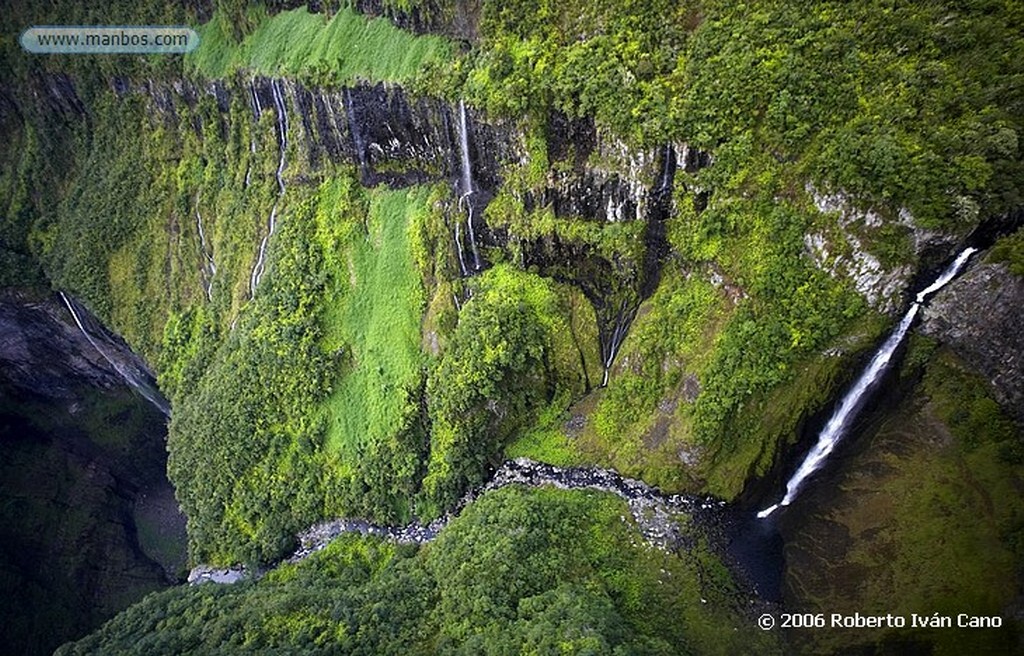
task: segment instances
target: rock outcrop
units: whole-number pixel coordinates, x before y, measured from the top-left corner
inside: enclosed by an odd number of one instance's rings
[[[17,388],[21,391],[53,399],[72,399],[75,386],[86,385],[102,389],[113,389],[123,384],[118,373],[88,341],[57,301],[32,298],[24,294],[6,293],[0,300],[0,382]]]
[[[936,294],[925,311],[920,329],[924,334],[937,338],[951,348],[990,382],[995,399],[1019,421],[1024,422],[1024,332],[1022,328],[1022,308],[1024,304],[1024,279],[1011,273],[1006,265],[979,263],[971,267],[958,279]]]

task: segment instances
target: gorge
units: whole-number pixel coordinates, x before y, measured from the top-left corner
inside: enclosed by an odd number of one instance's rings
[[[1014,652],[1021,644],[1022,481],[1020,304],[1022,267],[1021,40],[1017,8],[997,3],[902,5],[854,3],[596,2],[418,0],[343,3],[114,2],[100,13],[63,1],[41,8],[20,2],[1,20],[12,34],[30,25],[152,22],[195,26],[201,44],[187,56],[35,56],[4,42],[0,130],[10,147],[0,163],[0,281],[18,316],[63,328],[19,328],[0,344],[5,379],[33,380],[52,363],[89,361],[100,373],[70,391],[33,401],[5,385],[6,445],[58,415],[45,445],[3,473],[5,494],[25,464],[71,450],[103,470],[112,457],[120,479],[161,481],[187,520],[188,556],[152,581],[158,594],[126,593],[57,636],[42,635],[26,610],[23,651],[74,653],[292,652],[315,653],[629,653]],[[966,613],[1003,618],[1001,628],[983,631],[763,631],[759,616],[838,610],[845,612]],[[9,532],[4,547],[76,513],[63,494],[58,507]],[[153,422],[146,452],[99,456],[129,438],[143,415]],[[100,487],[114,516],[146,504],[118,482]],[[77,542],[43,537],[57,563]],[[238,581],[234,586],[176,585],[191,567],[193,580]],[[144,530],[125,520],[124,544],[144,543]],[[22,345],[60,332],[50,349]]]

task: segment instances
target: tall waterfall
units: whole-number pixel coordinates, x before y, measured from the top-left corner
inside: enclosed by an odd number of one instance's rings
[[[819,435],[817,443],[808,454],[796,472],[787,483],[787,492],[782,500],[758,513],[758,518],[765,518],[781,506],[787,506],[795,499],[806,479],[821,467],[845,433],[860,407],[865,396],[887,367],[894,353],[906,335],[921,306],[929,295],[940,289],[956,276],[976,249],[968,248],[961,252],[952,264],[930,285],[919,293],[898,326],[889,336],[842,400],[839,406]]]
[[[200,247],[202,255],[205,260],[205,264],[200,268],[204,279],[204,286],[206,294],[208,300],[212,300],[212,288],[213,278],[217,271],[217,268],[213,257],[208,247],[204,231],[202,218],[199,207],[200,196],[197,192],[195,202],[195,214],[198,234],[200,239]]]
[[[88,314],[77,307],[77,303],[61,291],[60,295],[79,329],[88,341],[132,389],[136,391],[166,416],[170,416],[170,405],[160,392],[153,385],[150,376],[140,361],[134,362],[138,358],[133,354],[126,356],[123,346],[114,343],[98,329],[89,330],[85,325],[94,323]]]
[[[287,111],[280,85],[280,80],[274,80],[271,86],[277,120],[277,124],[279,136],[279,162],[275,173],[279,191],[272,207],[268,223],[268,231],[261,241],[257,261],[253,269],[250,282],[250,297],[254,297],[256,289],[265,270],[265,263],[266,249],[270,238],[275,231],[278,205],[286,190],[283,176],[286,160],[288,124]]]
[[[472,179],[471,160],[469,152],[468,133],[465,103],[460,99],[460,117],[459,128],[461,163],[461,187],[460,206],[465,204],[467,215],[467,229],[470,239],[470,243],[474,261],[474,270],[480,270],[481,264],[473,224],[473,205],[470,198],[474,192]],[[456,238],[458,241],[458,235],[456,231]]]
[[[630,313],[627,301],[623,300],[618,313],[613,331],[607,344],[607,350],[604,355],[603,374],[601,386],[606,387],[609,380],[611,368],[618,351],[626,335],[629,326],[635,315],[635,310]]]

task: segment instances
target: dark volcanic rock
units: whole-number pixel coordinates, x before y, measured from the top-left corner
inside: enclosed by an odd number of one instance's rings
[[[62,642],[82,636],[146,594],[175,582],[184,564],[184,521],[166,477],[166,420],[161,411],[131,391],[124,382],[126,368],[139,359],[97,324],[90,328],[108,351],[105,357],[80,330],[59,298],[6,292],[0,298],[0,513],[0,593],[7,603],[0,605],[0,622],[4,627],[3,653],[48,654]],[[81,321],[92,324],[92,318],[82,310]]]
[[[925,309],[920,331],[946,343],[990,382],[995,398],[1019,421],[1024,421],[1024,332],[1022,328],[1022,308],[1024,304],[1024,278],[1012,274],[1004,264],[977,264],[972,266],[958,279],[939,292]]]
[[[76,326],[56,319],[61,307],[51,302],[38,302],[12,295],[0,299],[0,380],[21,390],[52,398],[71,398],[73,386],[84,384],[110,390],[122,383],[118,374],[87,341]]]

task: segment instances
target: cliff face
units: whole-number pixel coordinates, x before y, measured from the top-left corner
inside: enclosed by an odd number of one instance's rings
[[[995,399],[1019,421],[1024,422],[1024,333],[1021,329],[1021,309],[1024,305],[1024,279],[1011,273],[1006,265],[979,263],[971,266],[961,277],[939,292],[925,310],[920,330],[925,334],[936,338],[950,347],[989,382]]]
[[[0,300],[0,361],[4,383],[23,392],[52,399],[73,399],[74,389],[82,385],[111,390],[123,384],[120,377],[73,323],[64,309],[52,300],[33,299],[27,296],[8,294]]]
[[[533,16],[517,6],[481,26],[498,34],[442,76],[356,67],[356,51],[405,55],[412,43],[336,38],[350,11],[322,18],[285,10],[288,0],[235,36],[219,32],[238,15],[203,26],[204,50],[156,71],[125,67],[64,72],[59,65],[24,68],[31,84],[8,83],[17,151],[32,153],[13,169],[34,184],[8,215],[24,218],[27,245],[57,286],[72,290],[159,368],[165,388],[177,401],[170,442],[182,465],[193,485],[176,484],[211,513],[194,528],[266,526],[260,549],[271,552],[293,522],[324,509],[323,499],[347,499],[329,513],[402,514],[422,486],[426,449],[436,440],[437,395],[423,392],[430,358],[443,357],[490,274],[513,268],[525,297],[539,280],[562,296],[553,307],[575,334],[586,391],[556,398],[554,386],[538,391],[536,404],[552,403],[547,440],[506,454],[499,443],[477,460],[555,453],[566,461],[612,466],[670,489],[698,488],[734,498],[749,478],[766,474],[797,430],[845,381],[845,370],[884,330],[884,317],[898,312],[917,272],[946,259],[978,216],[951,217],[931,188],[975,188],[974,158],[947,176],[948,167],[921,168],[917,149],[949,153],[946,135],[895,139],[887,116],[850,98],[796,88],[792,107],[775,107],[764,126],[747,125],[767,110],[735,102],[785,97],[786,79],[730,80],[750,62],[715,63],[706,55],[740,43],[748,22],[730,14],[727,22],[651,11],[650,43],[666,47],[597,78],[589,63],[615,61],[629,50],[603,38],[578,51],[593,35],[620,32],[628,44],[636,26],[609,6],[532,42],[515,27],[533,26]],[[396,416],[358,427],[346,418],[378,416],[352,407],[372,395]],[[289,44],[331,43],[331,56],[276,47],[279,28],[297,35]],[[320,467],[332,485],[303,491],[302,505],[287,496]],[[455,433],[474,446],[493,433],[458,418]],[[313,376],[282,375],[280,390],[269,395],[266,371],[284,372],[283,361]],[[243,559],[242,537],[223,540],[216,557]],[[483,417],[502,417],[500,391],[488,391]],[[466,365],[452,368],[450,379],[495,379]],[[396,313],[410,328],[376,341]],[[562,430],[554,416],[574,403],[573,430]],[[209,462],[212,453],[237,466],[237,480]],[[393,15],[394,2],[366,2],[360,9]],[[729,80],[740,92],[704,97],[689,92],[719,90]],[[850,72],[851,89],[870,81],[859,68]],[[745,41],[757,53],[765,34],[756,29]],[[280,406],[296,409],[278,422],[265,417]],[[677,24],[673,41],[660,38],[665,23]],[[313,418],[321,414],[335,419],[326,430]],[[393,293],[402,272],[408,294]],[[458,59],[456,43],[437,50]],[[796,105],[819,109],[789,117]],[[469,16],[475,3],[455,3]],[[918,121],[901,127],[916,136]]]
[[[0,592],[4,598],[5,649],[22,654],[46,654],[62,642],[87,633],[146,594],[174,582],[184,562],[184,523],[166,478],[163,442],[166,432],[163,415],[127,388],[118,372],[81,333],[59,299],[7,293],[0,300],[0,441],[5,455],[0,466]],[[117,355],[127,361],[135,357],[126,350]]]
[[[818,485],[810,486],[780,523],[786,546],[786,604],[795,612],[852,612],[872,604],[895,613],[913,613],[924,598],[937,609],[973,604],[1011,624],[1021,617],[1020,575],[1021,503],[1017,490],[1021,484],[1022,355],[1024,346],[1020,326],[1024,281],[1007,267],[980,258],[928,301],[917,330],[939,342],[912,338],[906,355],[886,380],[883,394],[861,414],[860,427]],[[1013,631],[961,634],[955,630],[901,637],[903,651],[918,645],[926,651],[940,651],[939,645],[971,644],[977,652],[1018,653],[1022,644]],[[798,652],[819,653],[850,647],[866,637],[825,631],[797,635],[793,645]],[[896,637],[879,633],[869,640],[885,642]]]

